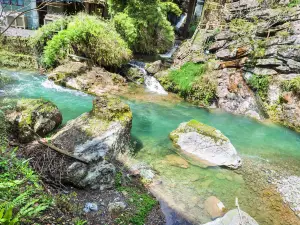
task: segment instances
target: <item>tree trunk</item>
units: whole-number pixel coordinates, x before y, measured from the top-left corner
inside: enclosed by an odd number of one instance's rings
[[[185,25],[183,31],[183,35],[186,39],[187,38],[189,34],[188,32],[189,26],[192,20],[194,13],[197,1],[198,0],[190,0],[189,3],[188,7],[188,11],[186,20]]]

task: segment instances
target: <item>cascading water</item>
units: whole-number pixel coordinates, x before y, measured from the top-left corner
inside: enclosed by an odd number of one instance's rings
[[[175,28],[177,31],[182,27],[186,20],[187,16],[187,14],[185,13],[181,15],[179,20],[176,25]]]
[[[145,63],[137,61],[131,61],[129,64],[130,66],[138,68],[142,73],[144,77],[144,82],[146,89],[152,92],[163,95],[167,95],[168,94],[161,85],[156,79],[155,77],[148,75],[147,71],[145,69]]]
[[[175,43],[175,44],[168,52],[164,54],[160,54],[160,57],[165,58],[171,58],[177,49],[178,49],[179,45]]]

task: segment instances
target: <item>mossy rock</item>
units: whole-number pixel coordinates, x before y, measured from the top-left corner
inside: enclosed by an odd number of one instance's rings
[[[178,150],[179,154],[183,154],[189,158],[189,161],[196,162],[209,166],[225,166],[233,169],[237,169],[241,164],[241,159],[238,155],[236,150],[228,138],[215,128],[199,122],[195,120],[190,121],[185,123],[181,123],[177,129],[170,133],[170,137],[174,144]]]
[[[170,137],[175,143],[178,139],[180,133],[185,132],[196,132],[203,135],[208,136],[212,138],[217,142],[218,141],[228,141],[229,139],[218,130],[215,128],[199,122],[196,120],[192,120],[188,122],[183,126],[179,126],[179,128],[172,132],[171,131]]]
[[[9,122],[11,126],[10,130],[15,138],[17,138],[20,142],[25,143],[32,141],[34,138],[34,132],[41,136],[45,136],[56,128],[61,124],[62,120],[62,116],[56,105],[55,106],[52,102],[40,99],[21,99],[17,101],[12,100],[11,109],[6,110],[6,117]]]
[[[38,65],[35,57],[31,55],[20,54],[14,53],[8,51],[2,50],[0,50],[0,67],[15,68],[25,69],[34,70],[38,69]]]
[[[129,106],[121,101],[118,97],[110,96],[112,95],[102,94],[102,95],[98,97],[93,100],[93,105],[92,114],[96,117],[104,120],[111,121],[119,120],[122,121],[127,121],[132,119],[132,113]]]

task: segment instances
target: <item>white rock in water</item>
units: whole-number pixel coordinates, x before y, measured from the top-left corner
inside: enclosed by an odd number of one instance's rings
[[[170,137],[173,141],[186,155],[190,156],[194,159],[198,159],[200,161],[205,162],[209,165],[222,166],[230,167],[235,169],[241,166],[242,160],[238,155],[236,150],[228,138],[221,133],[221,131],[207,125],[201,123],[195,120],[188,121],[190,122],[180,124],[180,126],[170,134]]]
[[[242,216],[242,221],[238,210],[239,209],[235,209],[228,212],[221,218],[219,218],[211,222],[204,224],[205,225],[242,225],[240,224],[247,225],[259,225],[254,219],[245,212],[244,211],[240,211]]]

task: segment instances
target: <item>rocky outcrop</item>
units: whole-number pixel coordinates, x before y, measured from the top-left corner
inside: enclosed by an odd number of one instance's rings
[[[77,186],[85,188],[89,187],[93,189],[99,188],[102,189],[112,187],[114,180],[115,169],[114,165],[106,161],[112,159],[120,152],[125,151],[128,146],[130,139],[130,135],[132,116],[129,106],[121,102],[118,98],[106,95],[102,95],[93,100],[93,108],[90,113],[86,113],[76,119],[71,121],[52,137],[52,143],[56,146],[62,149],[66,149],[74,155],[82,158],[90,162],[88,165],[78,162],[71,163],[66,169],[65,179]]]
[[[245,212],[241,210],[240,211],[237,209],[233,209],[235,210],[231,210],[225,214],[222,218],[219,218],[211,222],[204,224],[207,225],[241,225],[239,224],[248,225],[258,225],[258,223],[250,216]]]
[[[231,69],[224,69],[218,73],[217,78],[218,83],[216,93],[218,100],[218,106],[228,112],[236,114],[246,115],[253,118],[258,119],[262,119],[254,94],[247,85],[241,73],[233,68]]]
[[[53,136],[51,138],[51,144],[58,148],[68,152],[70,154],[87,162],[87,163],[72,159],[61,157],[64,155],[56,155],[54,161],[63,161],[59,164],[61,168],[59,172],[49,171],[49,176],[66,183],[70,183],[81,188],[102,189],[112,188],[114,184],[115,174],[115,167],[112,162],[117,154],[126,151],[130,140],[130,134],[132,118],[132,114],[130,108],[118,98],[104,94],[93,100],[93,109],[88,113],[86,113],[75,119],[70,121]],[[46,151],[44,146],[39,144],[34,143],[25,150],[33,154]],[[33,156],[26,154],[30,157]]]
[[[212,219],[215,219],[224,215],[225,211],[225,207],[224,205],[218,198],[214,196],[211,196],[205,200],[204,205],[206,212],[210,215]]]
[[[153,74],[157,73],[161,70],[162,66],[162,62],[163,61],[159,60],[157,61],[156,61],[152,63],[146,64],[145,67],[146,71],[150,74]]]
[[[79,90],[97,95],[104,93],[117,93],[121,91],[126,84],[125,79],[121,76],[117,74],[108,72],[104,68],[98,67],[89,67],[86,63],[78,62],[69,62],[60,66],[53,70],[48,76],[49,79],[60,85]]]
[[[289,1],[282,1],[274,7],[267,1],[260,1],[254,0],[249,1],[239,0],[226,3],[226,10],[220,10],[221,21],[214,21],[208,14],[215,15],[217,11],[206,10],[204,19],[201,24],[205,23],[210,29],[203,29],[197,30],[192,39],[185,42],[176,53],[174,61],[174,67],[181,66],[187,62],[203,63],[214,61],[216,65],[218,83],[216,93],[216,106],[232,113],[246,115],[258,119],[269,117],[273,120],[296,130],[300,130],[300,125],[297,121],[300,112],[299,95],[282,89],[282,83],[299,76],[300,70],[300,52],[298,46],[300,42],[300,8],[293,4],[289,4]],[[218,27],[218,23],[225,24],[222,28]],[[221,29],[215,33],[213,29]],[[288,101],[284,100],[288,95]]]
[[[12,136],[22,143],[27,143],[34,140],[35,136],[34,132],[43,137],[51,132],[56,128],[62,123],[62,116],[59,110],[52,102],[40,99],[20,99],[14,103],[12,109],[6,111],[6,118],[10,126],[10,132]]]
[[[195,120],[188,121],[190,122],[180,124],[177,129],[170,133],[170,137],[175,145],[179,148],[181,152],[185,154],[193,160],[197,160],[207,165],[214,166],[224,166],[235,169],[241,166],[242,162],[230,140],[218,130],[214,128],[207,125],[201,123]]]

